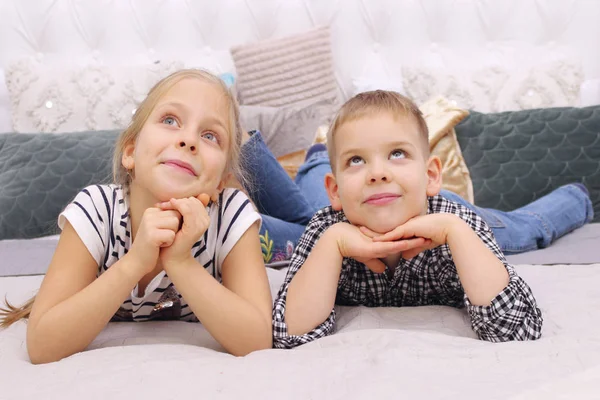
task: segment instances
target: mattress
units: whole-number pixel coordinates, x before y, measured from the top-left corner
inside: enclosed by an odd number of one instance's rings
[[[340,307],[337,333],[293,350],[264,350],[239,358],[227,354],[200,324],[179,322],[111,323],[85,351],[55,363],[35,367],[28,360],[25,344],[26,323],[21,321],[0,333],[0,399],[78,398],[129,399],[133,396],[140,398],[275,398],[298,399],[318,398],[337,399],[366,398],[459,398],[463,399],[552,398],[552,394],[587,398],[600,392],[600,346],[600,289],[600,264],[584,265],[518,265],[517,270],[530,284],[544,314],[543,338],[532,342],[488,343],[476,340],[464,310],[436,306],[397,308]],[[12,301],[23,301],[39,287],[42,276],[0,277],[0,295],[7,294]],[[286,271],[269,269],[268,273],[273,294],[278,290]]]

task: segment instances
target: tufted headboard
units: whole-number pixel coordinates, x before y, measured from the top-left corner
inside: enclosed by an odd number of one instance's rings
[[[458,76],[466,76],[476,68],[485,77],[493,76],[498,66],[509,74],[564,59],[578,63],[581,83],[576,105],[600,104],[600,1],[592,0],[251,0],[108,0],[86,1],[60,0],[1,0],[0,5],[0,74],[14,60],[29,56],[45,64],[89,64],[120,65],[155,62],[164,59],[177,59],[189,66],[209,68],[217,72],[235,72],[229,49],[233,46],[302,32],[319,25],[330,25],[331,29],[335,76],[342,96],[347,97],[361,88],[365,81],[373,81],[390,86],[401,86],[408,78],[432,87],[439,71],[452,71]],[[8,93],[0,75],[0,132],[9,130],[10,121]],[[560,63],[552,73],[563,74]],[[425,96],[426,92],[409,94]]]

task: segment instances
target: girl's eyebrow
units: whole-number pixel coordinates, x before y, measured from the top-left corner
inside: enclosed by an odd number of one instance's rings
[[[169,101],[171,102],[167,102],[159,104],[158,104],[156,108],[159,109],[170,107],[173,107],[178,109],[182,111],[188,111],[188,107],[184,104],[179,102],[173,101]]]
[[[183,112],[188,112],[191,110],[185,104],[180,102],[174,101],[170,101],[165,103],[160,104],[155,108],[160,109],[169,107],[173,107]],[[206,123],[212,125],[219,125],[222,129],[227,130],[226,125],[221,118],[216,115],[208,115],[203,118]]]

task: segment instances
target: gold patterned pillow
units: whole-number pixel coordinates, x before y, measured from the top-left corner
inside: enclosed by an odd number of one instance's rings
[[[442,96],[437,96],[425,102],[419,107],[422,112],[428,127],[429,133],[429,140],[431,155],[436,155],[441,159],[442,165],[442,187],[455,193],[472,203],[474,202],[473,188],[470,174],[459,145],[454,128],[461,121],[469,115],[468,111],[457,107],[454,103]]]

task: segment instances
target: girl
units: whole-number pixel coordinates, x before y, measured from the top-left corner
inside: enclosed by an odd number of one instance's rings
[[[221,79],[205,72],[196,70],[182,70],[171,75],[156,84],[134,114],[131,124],[117,140],[113,163],[115,184],[90,186],[81,191],[59,216],[59,225],[62,231],[55,253],[37,296],[20,309],[10,307],[4,321],[5,326],[28,315],[27,346],[32,363],[52,362],[84,350],[110,320],[143,321],[161,319],[199,320],[225,349],[236,356],[272,347],[271,322],[272,300],[260,248],[259,235],[260,217],[246,196],[238,190],[223,188],[231,174],[241,178],[238,162],[242,134],[238,121],[238,105]]]

